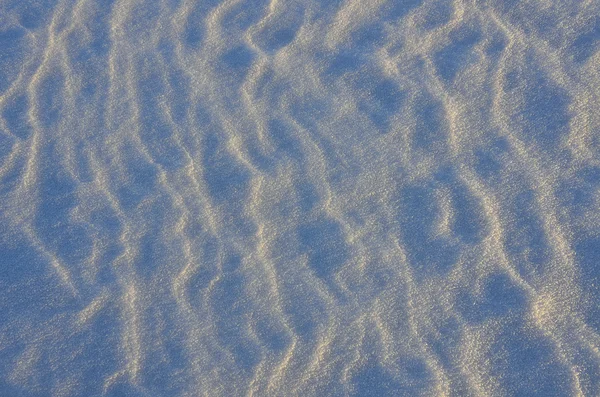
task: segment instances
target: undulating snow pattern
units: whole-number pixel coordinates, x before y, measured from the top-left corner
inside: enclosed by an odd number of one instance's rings
[[[600,396],[600,1],[583,0],[0,0],[0,396],[555,396]]]

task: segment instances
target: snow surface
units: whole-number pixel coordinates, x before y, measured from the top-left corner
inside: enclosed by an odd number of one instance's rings
[[[0,0],[0,396],[553,396],[600,396],[600,0]]]

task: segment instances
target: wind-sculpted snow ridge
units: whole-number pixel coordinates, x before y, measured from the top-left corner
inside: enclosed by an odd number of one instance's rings
[[[0,0],[0,396],[545,396],[600,396],[600,2],[588,0],[156,0]]]

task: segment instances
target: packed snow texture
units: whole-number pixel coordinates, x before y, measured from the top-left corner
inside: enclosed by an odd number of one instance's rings
[[[8,397],[53,396],[545,396],[600,396],[600,1],[581,0],[0,0],[0,395]]]

